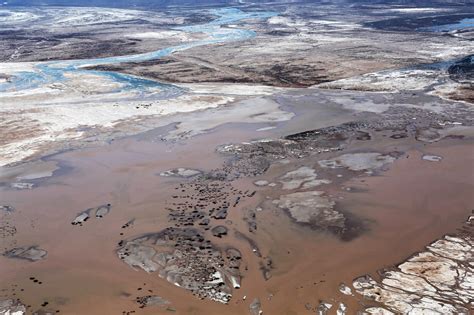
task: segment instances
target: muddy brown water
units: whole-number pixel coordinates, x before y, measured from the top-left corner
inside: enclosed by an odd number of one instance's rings
[[[343,176],[341,182],[325,188],[338,201],[338,208],[348,212],[364,222],[365,232],[350,241],[343,241],[331,234],[296,224],[282,211],[267,205],[282,192],[277,188],[256,188],[252,183],[256,178],[241,179],[233,183],[235,187],[258,190],[256,196],[243,202],[228,214],[230,236],[215,240],[215,244],[236,246],[244,255],[242,288],[236,291],[229,305],[199,300],[190,293],[142,270],[134,270],[120,260],[114,252],[120,239],[161,230],[169,225],[165,208],[181,179],[159,177],[159,172],[176,167],[187,167],[209,170],[220,166],[225,159],[214,152],[215,146],[226,142],[242,141],[255,137],[255,128],[236,124],[220,128],[214,132],[194,138],[183,144],[144,141],[135,137],[117,141],[110,145],[68,152],[52,157],[71,167],[67,173],[47,179],[34,190],[0,190],[2,203],[13,204],[17,210],[10,218],[18,230],[16,236],[0,239],[1,250],[15,246],[38,245],[48,251],[47,259],[35,263],[0,257],[0,295],[19,298],[36,311],[45,300],[49,303],[46,308],[65,314],[118,314],[134,310],[139,314],[248,314],[248,304],[256,297],[260,298],[265,314],[306,314],[308,306],[316,307],[321,300],[335,304],[339,301],[346,303],[351,313],[369,301],[342,295],[338,290],[340,282],[350,284],[355,277],[369,273],[375,276],[377,270],[397,264],[442,235],[456,231],[474,207],[473,189],[474,185],[472,140],[445,140],[435,144],[423,145],[406,139],[389,141],[377,140],[353,144],[348,150],[400,150],[406,152],[387,171],[375,176]],[[248,243],[233,236],[234,229],[243,232],[257,243],[263,256],[271,257],[274,266],[271,279],[265,282],[259,269],[260,258],[256,257]],[[101,219],[92,218],[81,227],[69,224],[80,211],[109,202],[113,205],[111,213]],[[315,165],[317,160],[331,155],[321,155],[272,167],[262,178],[272,180],[301,165]],[[162,307],[139,308],[133,299],[148,294],[156,294],[170,301],[174,312]],[[264,204],[264,209],[257,213],[258,230],[255,235],[249,233],[242,219],[246,209],[253,209]],[[421,159],[423,152],[443,156],[442,162],[428,162]],[[122,230],[121,225],[134,218],[135,225]],[[345,187],[362,188],[356,192],[347,191]],[[34,283],[30,277],[40,280],[42,284]]]

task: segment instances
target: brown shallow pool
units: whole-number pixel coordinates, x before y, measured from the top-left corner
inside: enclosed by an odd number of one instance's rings
[[[142,234],[159,231],[169,226],[167,207],[178,185],[190,179],[159,177],[158,173],[172,168],[185,167],[207,171],[223,164],[224,158],[215,153],[214,148],[224,142],[237,142],[252,138],[252,130],[246,125],[221,127],[217,132],[190,139],[185,145],[136,139],[125,139],[106,146],[63,153],[52,158],[69,167],[65,172],[39,182],[33,190],[1,190],[2,203],[14,205],[15,211],[3,218],[16,228],[16,234],[0,239],[2,251],[14,247],[36,245],[48,251],[46,259],[34,262],[4,257],[0,257],[1,296],[18,298],[32,310],[45,309],[66,314],[119,314],[134,310],[141,314],[246,314],[251,300],[258,297],[266,314],[303,314],[314,308],[323,300],[330,303],[345,302],[351,313],[370,301],[342,295],[338,289],[340,283],[350,284],[357,276],[368,274],[378,277],[375,271],[397,264],[444,234],[452,232],[463,223],[474,205],[472,193],[474,186],[472,142],[464,140],[444,140],[434,144],[422,145],[412,140],[384,141],[375,137],[373,141],[351,144],[346,150],[399,151],[404,152],[387,170],[375,176],[346,174],[323,188],[336,202],[338,210],[349,214],[359,226],[359,232],[348,240],[342,240],[334,234],[294,223],[286,212],[271,205],[271,201],[284,193],[279,186],[259,188],[253,185],[254,178],[242,178],[231,183],[239,189],[257,190],[256,194],[230,210],[227,219],[228,235],[220,239],[210,237],[217,246],[231,245],[243,252],[242,287],[234,292],[229,305],[198,299],[189,292],[162,279],[156,274],[132,269],[118,258],[116,250],[120,240]],[[261,178],[276,182],[281,175],[302,165],[308,165],[328,176],[336,175],[316,167],[316,160],[336,155],[328,153],[273,165]],[[105,203],[112,204],[111,212],[103,218],[92,217],[81,226],[74,226],[70,223],[80,212]],[[262,256],[271,258],[271,279],[265,280],[260,269],[262,259],[255,255],[249,242],[235,235],[235,230],[247,235],[257,244]],[[134,298],[148,294],[160,296],[169,301],[169,305],[140,308]],[[257,214],[258,230],[250,234],[243,219],[247,209],[263,208]],[[421,157],[425,153],[442,156],[441,162],[424,161]],[[125,229],[121,226],[133,219],[135,223]]]

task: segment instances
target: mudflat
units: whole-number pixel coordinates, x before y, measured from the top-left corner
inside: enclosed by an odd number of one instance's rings
[[[474,305],[472,261],[474,253],[474,138],[472,28],[472,7],[434,1],[429,5],[354,3],[349,9],[340,3],[305,1],[290,3],[229,5],[214,2],[201,6],[155,6],[139,2],[136,8],[0,6],[0,24],[7,30],[0,32],[0,130],[0,314],[339,314],[470,314]]]

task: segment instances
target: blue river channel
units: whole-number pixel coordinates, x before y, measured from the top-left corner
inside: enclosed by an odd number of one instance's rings
[[[146,53],[132,55],[91,59],[71,60],[63,60],[47,62],[39,62],[35,67],[35,71],[18,72],[7,82],[0,84],[0,91],[17,91],[26,90],[57,82],[65,81],[65,73],[91,73],[109,78],[116,82],[121,83],[122,87],[117,92],[128,90],[139,92],[140,97],[145,98],[151,96],[155,99],[173,98],[182,94],[184,90],[176,86],[125,74],[109,71],[97,71],[83,69],[87,66],[108,65],[129,62],[141,62],[158,59],[169,55],[175,52],[184,50],[199,46],[234,41],[246,40],[257,36],[254,31],[236,28],[222,27],[222,25],[233,24],[245,19],[264,19],[277,15],[272,12],[245,12],[235,8],[221,8],[209,11],[217,17],[209,23],[179,27],[173,29],[193,33],[203,33],[207,35],[206,39],[170,47]]]
[[[434,32],[448,32],[470,28],[474,28],[474,18],[464,18],[455,23],[425,27],[420,28],[419,30],[423,31]]]

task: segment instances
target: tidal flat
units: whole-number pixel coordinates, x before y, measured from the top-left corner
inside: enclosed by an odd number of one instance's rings
[[[228,6],[217,4],[202,7],[122,8],[0,6],[0,24],[9,29],[0,33],[0,113],[0,314],[470,314],[474,307],[474,149],[474,114],[472,98],[472,29],[466,21],[474,7],[434,2],[431,6],[357,3],[349,10],[339,3],[277,2],[271,6],[257,3]]]

